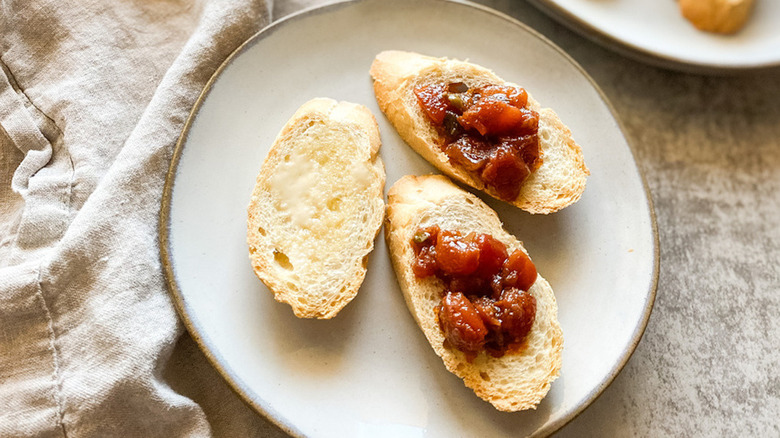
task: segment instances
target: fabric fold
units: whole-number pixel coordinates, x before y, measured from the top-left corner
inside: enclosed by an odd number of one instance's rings
[[[70,203],[71,185],[73,181],[73,165],[67,150],[62,146],[60,132],[47,116],[38,110],[17,87],[13,74],[3,64],[0,73],[0,125],[14,146],[25,155],[11,179],[11,189],[22,196],[24,200],[24,207],[16,241],[20,249],[37,249],[52,245],[64,233],[70,218]],[[13,262],[23,262],[17,250]]]
[[[237,421],[220,424],[220,433],[232,436],[260,435],[269,425],[241,403],[224,382],[215,382],[202,354],[187,352],[186,360],[172,356],[183,330],[169,297],[160,266],[157,230],[162,191],[174,146],[191,109],[208,79],[233,50],[270,21],[270,4],[264,1],[224,2],[216,0],[152,2],[129,0],[111,3],[32,0],[4,2],[0,7],[0,23],[8,24],[0,38],[0,58],[4,64],[0,79],[0,157],[6,165],[0,166],[0,195],[0,229],[9,231],[0,244],[0,436],[159,437],[210,436],[213,430],[203,406],[173,388],[166,370],[170,361],[176,361],[176,369],[195,370],[187,378],[210,389],[206,395],[220,399],[205,406],[229,406]],[[180,376],[174,386],[183,388]]]

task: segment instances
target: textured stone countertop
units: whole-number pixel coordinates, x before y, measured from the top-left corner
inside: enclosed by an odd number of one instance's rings
[[[594,403],[556,435],[562,437],[685,436],[780,436],[780,217],[780,69],[727,77],[693,75],[660,69],[627,59],[568,30],[521,0],[481,0],[485,4],[529,24],[568,52],[593,78],[612,103],[630,141],[653,198],[660,237],[660,275],[655,305],[643,338],[622,372]],[[275,10],[277,17],[318,2],[297,0]],[[264,433],[277,438],[285,435],[266,425]]]

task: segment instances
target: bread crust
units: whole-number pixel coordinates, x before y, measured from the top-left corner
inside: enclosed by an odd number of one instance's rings
[[[370,73],[374,81],[374,91],[379,106],[404,140],[420,155],[444,173],[456,180],[501,199],[493,189],[484,185],[479,178],[451,164],[447,156],[440,149],[440,136],[421,110],[413,91],[416,85],[433,82],[464,82],[473,88],[494,84],[518,85],[506,82],[487,69],[472,63],[444,58],[435,58],[410,52],[398,51],[385,51],[378,54],[372,64]],[[517,198],[509,203],[531,213],[544,214],[555,212],[579,200],[584,190],[589,171],[585,164],[581,148],[574,140],[569,129],[552,109],[542,109],[540,105],[529,93],[528,108],[540,113],[539,130],[540,147],[543,163],[523,184]]]
[[[444,347],[444,336],[437,323],[434,308],[440,301],[443,284],[435,277],[417,278],[412,271],[414,255],[410,242],[417,229],[422,226],[439,225],[442,229],[486,233],[506,244],[510,253],[517,248],[525,251],[521,242],[504,230],[495,212],[475,196],[457,187],[446,176],[404,176],[389,190],[385,226],[385,236],[390,252],[391,260],[408,308],[434,350],[442,358],[445,368],[459,377],[481,398],[489,402],[497,409],[503,411],[516,411],[536,408],[560,372],[563,345],[562,331],[557,319],[557,303],[549,283],[540,275],[528,292],[537,299],[537,312],[534,324],[523,349],[497,359],[482,351],[472,362],[468,362],[463,352]]]
[[[384,166],[378,154],[381,143],[377,124],[369,110],[361,105],[324,98],[316,98],[302,105],[285,125],[274,142],[257,177],[248,208],[247,239],[251,264],[255,273],[273,293],[275,300],[289,304],[297,317],[325,319],[332,318],[355,297],[366,274],[367,257],[372,250],[384,216]]]
[[[679,0],[679,6],[682,14],[688,20],[697,28],[701,30],[718,33],[731,34],[735,33],[741,29],[749,18],[753,5],[753,0]]]

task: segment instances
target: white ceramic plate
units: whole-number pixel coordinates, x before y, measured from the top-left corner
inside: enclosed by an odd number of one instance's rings
[[[676,0],[530,0],[538,7],[560,21],[594,40],[620,52],[657,65],[683,70],[706,73],[715,73],[775,66],[780,65],[780,0],[757,0],[752,15],[744,28],[735,35],[720,35],[697,30],[681,15]]]
[[[369,436],[514,436],[551,433],[575,416],[607,386],[630,356],[643,331],[652,306],[657,275],[658,253],[652,208],[629,147],[604,97],[585,73],[558,48],[518,22],[487,9],[455,2],[403,0],[370,0],[328,6],[289,17],[257,35],[228,60],[208,85],[183,133],[170,172],[161,214],[161,251],[172,294],[186,326],[220,373],[247,402],[292,434],[321,437]],[[278,303],[251,270],[245,238],[246,207],[259,168],[278,131],[300,105],[314,96],[326,96],[368,105],[379,121],[388,187],[404,174],[426,174],[435,170],[403,143],[377,107],[368,70],[375,54],[384,49],[403,49],[469,59],[494,69],[500,76],[526,86],[540,102],[556,109],[583,147],[592,175],[580,202],[551,216],[533,216],[500,202],[488,199],[510,231],[524,241],[538,268],[556,290],[565,343],[561,376],[536,411],[502,414],[476,396],[444,368],[409,314],[394,276],[383,239],[378,237],[361,292],[334,320],[297,320],[287,305]]]

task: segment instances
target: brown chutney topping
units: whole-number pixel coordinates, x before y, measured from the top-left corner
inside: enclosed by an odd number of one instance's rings
[[[412,246],[415,256],[412,268],[415,275],[419,278],[434,276],[442,280],[444,287],[440,303],[435,309],[439,325],[445,337],[445,344],[464,352],[468,361],[472,361],[482,349],[495,357],[501,357],[511,349],[519,348],[532,328],[536,313],[536,298],[527,292],[536,280],[537,272],[533,263],[523,251],[518,249],[509,254],[505,245],[488,234],[471,233],[464,235],[457,231],[442,230],[437,226],[418,228],[412,239]]]
[[[487,186],[493,188],[501,199],[511,201],[517,198],[522,184],[542,163],[538,137],[539,114],[527,108],[528,94],[522,87],[495,85],[472,88],[461,82],[451,83],[432,83],[416,85],[414,92],[423,111],[444,139],[440,146],[453,166],[457,166],[481,180]]]

